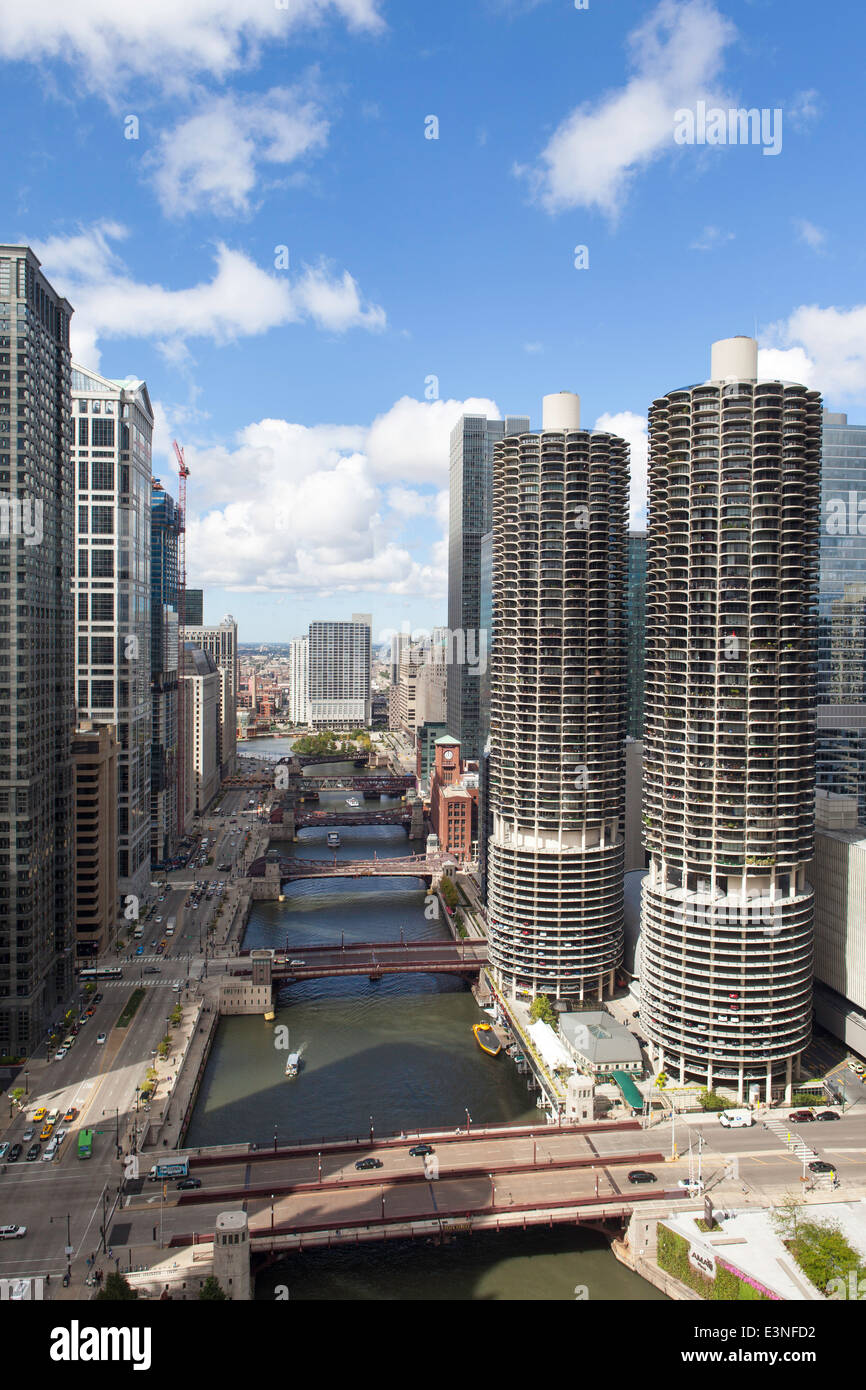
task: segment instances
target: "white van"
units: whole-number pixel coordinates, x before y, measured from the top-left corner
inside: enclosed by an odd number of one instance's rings
[[[135,927],[133,935],[134,935],[134,939],[141,939],[143,936],[143,925],[139,925]]]
[[[754,1115],[749,1109],[730,1109],[721,1112],[719,1115],[719,1120],[723,1127],[737,1128],[742,1127],[749,1127],[754,1125]]]

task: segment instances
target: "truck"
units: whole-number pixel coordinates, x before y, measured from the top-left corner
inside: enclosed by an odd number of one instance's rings
[[[166,936],[170,937],[173,935],[176,928],[176,916],[169,916],[167,921],[166,930]]]
[[[185,1178],[189,1176],[189,1159],[183,1159],[170,1162],[160,1162],[152,1166],[148,1175],[149,1181],[157,1181],[161,1179],[180,1178]]]
[[[749,1109],[729,1109],[720,1112],[719,1116],[719,1120],[723,1127],[751,1127],[754,1123],[754,1115]]]

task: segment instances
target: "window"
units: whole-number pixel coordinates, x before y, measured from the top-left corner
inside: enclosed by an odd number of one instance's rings
[[[78,482],[79,490],[83,491],[88,488],[88,476],[89,468],[87,459],[80,459],[78,466]]]
[[[93,420],[91,441],[94,448],[103,448],[114,447],[114,421],[110,419]]]
[[[78,551],[78,573],[79,577],[88,577],[88,552],[85,548]]]
[[[85,399],[80,399],[78,403],[79,412],[84,415],[88,410],[88,401]]]
[[[93,506],[91,514],[92,518],[92,530],[94,535],[113,535],[113,508],[109,506]]]
[[[114,486],[114,465],[112,461],[94,461],[92,465],[92,490],[97,491],[105,491],[112,490]],[[113,423],[103,421],[99,424]]]
[[[114,642],[112,637],[92,637],[91,642],[91,660],[93,665],[112,665],[114,658]]]
[[[78,511],[78,530],[81,535],[86,535],[88,532],[88,508],[85,506],[79,506]]]
[[[101,548],[93,550],[91,554],[92,574],[94,578],[114,578],[114,553],[112,549]]]
[[[114,621],[114,594],[93,593],[92,618],[94,622]]]
[[[112,680],[94,680],[91,684],[92,697],[91,702],[91,707],[104,709],[113,707],[114,684]]]
[[[78,423],[78,442],[79,446],[86,447],[89,442],[89,420],[86,418],[79,418]]]
[[[86,622],[88,618],[88,611],[89,605],[88,600],[90,596],[86,593],[78,593],[78,620],[81,622]]]

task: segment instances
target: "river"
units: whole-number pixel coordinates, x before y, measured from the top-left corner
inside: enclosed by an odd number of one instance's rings
[[[255,1016],[223,1019],[210,1057],[187,1140],[190,1146],[248,1140],[285,1143],[368,1134],[465,1125],[467,1110],[473,1124],[523,1122],[537,1118],[534,1095],[506,1057],[489,1058],[476,1046],[470,1026],[482,1016],[468,987],[460,979],[432,974],[314,981],[285,987],[278,995],[276,1023],[289,1027],[291,1049],[303,1054],[299,1077],[288,1083],[283,1074],[285,1053],[273,1049],[273,1028]],[[458,1239],[455,1245],[432,1247],[404,1243],[308,1253],[280,1264],[257,1281],[257,1298],[273,1297],[273,1285],[286,1284],[293,1298],[324,1299],[571,1299],[575,1285],[586,1285],[590,1298],[625,1299],[663,1297],[615,1261],[604,1241],[593,1233],[553,1231]],[[301,881],[286,886],[285,903],[254,903],[243,945],[286,948],[336,942],[448,939],[447,928],[426,913],[423,881],[396,879]],[[400,826],[343,827],[338,858],[402,857],[415,851]],[[287,853],[303,858],[330,858],[325,829],[304,829]],[[255,740],[255,753],[283,755],[289,740]],[[345,806],[347,793],[321,793],[321,808]],[[349,763],[327,769],[334,775],[354,772]]]

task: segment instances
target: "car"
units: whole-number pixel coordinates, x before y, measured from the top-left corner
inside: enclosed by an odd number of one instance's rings
[[[155,940],[150,943],[150,949],[152,950],[156,950],[157,948],[158,942]]]
[[[199,1189],[202,1184],[201,1179],[193,1177],[188,1177],[179,1181],[175,1184],[176,1190],[184,1190]]]
[[[810,1110],[801,1109],[790,1113],[787,1118],[790,1123],[803,1123],[810,1122],[815,1118]]]
[[[24,1131],[22,1137],[22,1142],[27,1143],[31,1142],[34,1138],[35,1134],[35,1130],[32,1126],[28,1126]]]
[[[54,1135],[54,1141],[59,1146],[65,1140],[68,1135],[68,1130],[65,1128],[59,1128]]]
[[[106,1036],[107,1036],[105,1032],[100,1032],[97,1036],[96,1041],[97,1045],[103,1045],[106,1041]]]
[[[48,1112],[47,1107],[41,1106],[37,1108],[32,1117],[33,1123],[35,1124],[43,1122],[47,1116]]]
[[[66,1047],[62,1047],[55,1052],[55,1061],[61,1061],[65,1058],[68,1053],[68,1049]]]
[[[135,956],[142,956],[144,953],[144,945],[138,945],[135,950]]]
[[[161,968],[157,966],[152,966],[152,965],[144,968],[143,974],[161,974]]]
[[[409,1148],[409,1156],[426,1156],[434,1153],[434,1147],[425,1143],[419,1143]]]
[[[809,1162],[808,1167],[809,1171],[816,1174],[821,1174],[834,1173],[835,1169],[833,1165],[825,1161],[820,1160]]]
[[[70,1106],[64,1114],[62,1118],[64,1124],[72,1123],[77,1117],[79,1112],[76,1107]]]
[[[104,996],[100,991],[94,994],[92,1003],[96,1004],[102,1002]]]
[[[73,1033],[64,1038],[63,1041],[62,1046],[68,1050],[74,1045],[75,1039]]]
[[[656,1175],[646,1170],[637,1169],[629,1172],[627,1176],[630,1184],[640,1184],[653,1183],[657,1181]]]
[[[377,1169],[383,1167],[383,1162],[376,1158],[371,1157],[357,1161],[355,1165],[356,1170],[360,1170]]]
[[[85,1014],[80,1017],[78,1021],[78,1025],[79,1029],[84,1026],[85,1026],[89,1019],[89,1015]]]
[[[38,1159],[41,1153],[41,1145],[38,1141],[33,1143],[26,1153],[26,1161],[34,1161]]]
[[[160,942],[156,949],[156,954],[160,955],[164,954],[165,948],[165,943]]]
[[[0,1143],[0,1160],[5,1160],[9,1152],[10,1148],[9,1142]]]
[[[163,919],[162,915],[157,915],[155,918],[155,922],[158,923],[162,923]]]
[[[677,1184],[678,1188],[691,1192],[699,1192],[703,1190],[704,1184],[701,1179],[684,1177],[678,1180]]]
[[[52,1139],[52,1140],[47,1146],[45,1151],[42,1156],[42,1162],[49,1162],[53,1161],[57,1154],[58,1148],[59,1147],[56,1141]]]
[[[10,1149],[8,1155],[8,1162],[17,1162],[22,1152],[22,1143],[14,1143]]]
[[[22,1238],[26,1236],[27,1231],[27,1227],[18,1225],[9,1224],[0,1226],[0,1238],[5,1239]]]
[[[818,1121],[835,1121],[841,1118],[838,1113],[830,1110],[819,1111],[814,1117]]]
[[[53,1132],[53,1125],[46,1123],[41,1130],[39,1137],[40,1141],[46,1141],[50,1139]]]
[[[848,1059],[847,1065],[850,1070],[860,1077],[866,1076],[866,1066],[859,1062],[853,1059]]]

